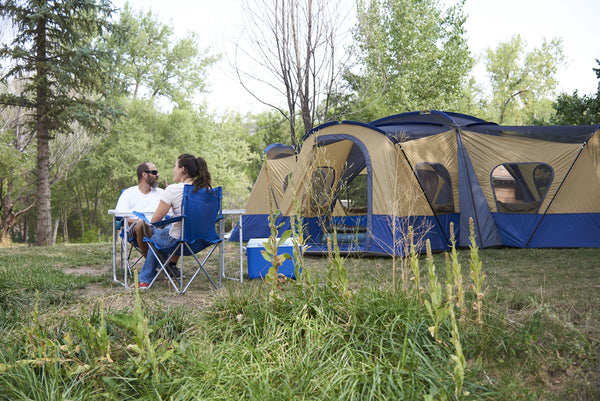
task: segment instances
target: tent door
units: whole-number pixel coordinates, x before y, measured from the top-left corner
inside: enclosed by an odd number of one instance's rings
[[[351,135],[339,134],[319,137],[317,144],[320,154],[316,159],[316,164],[312,178],[311,212],[319,221],[318,225],[320,242],[324,244],[335,238],[341,249],[368,249],[370,245],[370,239],[367,233],[372,231],[372,177],[369,153],[363,143]]]

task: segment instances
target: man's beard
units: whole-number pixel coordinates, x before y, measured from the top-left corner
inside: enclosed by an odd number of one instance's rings
[[[158,184],[158,180],[157,179],[148,177],[146,181],[148,185],[152,188],[156,188]]]

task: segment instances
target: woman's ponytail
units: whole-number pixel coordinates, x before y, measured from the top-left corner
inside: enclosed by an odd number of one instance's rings
[[[201,188],[212,189],[211,175],[208,169],[207,162],[201,157],[196,158],[196,163],[198,167],[198,171],[197,175],[194,179],[193,183],[195,188],[194,187],[194,192]]]

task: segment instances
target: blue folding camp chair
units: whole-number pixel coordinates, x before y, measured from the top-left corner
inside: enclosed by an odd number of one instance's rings
[[[131,270],[141,259],[142,261],[143,256],[137,242],[136,238],[132,235],[128,235],[127,238],[128,245],[127,247],[128,251],[127,260],[129,261],[128,265],[129,271],[131,277]],[[124,222],[122,217],[118,217],[116,220],[116,230],[118,230],[122,248],[123,249],[125,248],[123,242],[125,241],[124,228]],[[132,257],[132,252],[135,250],[137,253]]]
[[[149,251],[153,252],[160,264],[160,270],[150,284],[150,288],[163,272],[172,285],[179,294],[184,294],[198,274],[203,271],[215,289],[218,287],[205,269],[206,263],[215,250],[223,241],[216,229],[217,222],[223,218],[221,209],[222,191],[221,186],[210,190],[202,188],[194,192],[194,185],[185,185],[182,202],[182,215],[152,224],[158,227],[167,225],[177,221],[182,221],[182,230],[181,237],[173,246],[166,248],[160,248],[149,238],[143,238],[149,245]],[[184,256],[192,256],[196,264],[191,277],[185,281],[184,270]],[[173,255],[179,255],[178,261],[180,274],[176,278],[168,268],[167,263]],[[196,253],[208,248],[207,253],[201,262]],[[219,257],[219,287],[222,268],[222,258]]]
[[[130,278],[133,277],[133,269],[139,262],[143,260],[143,256],[136,240],[132,235],[125,235],[125,217],[116,216],[117,212],[114,210],[109,210],[109,214],[113,215],[113,247],[112,251],[113,263],[113,280],[128,288]],[[122,276],[120,274],[117,265],[119,265]]]

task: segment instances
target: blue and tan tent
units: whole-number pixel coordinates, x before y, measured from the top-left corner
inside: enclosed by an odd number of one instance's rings
[[[434,250],[448,249],[453,235],[460,247],[469,245],[469,220],[473,219],[473,227],[478,245],[483,248],[499,246],[526,248],[559,247],[600,247],[600,126],[501,126],[462,114],[435,111],[398,114],[368,123],[347,122],[324,124],[305,134],[299,153],[282,144],[268,148],[263,167],[246,206],[248,215],[244,217],[244,239],[269,236],[268,217],[270,212],[277,211],[282,230],[289,228],[289,216],[301,214],[307,228],[309,251],[320,252],[327,250],[327,241],[336,238],[342,252],[356,252],[404,255],[410,235],[421,248],[428,239]]]

